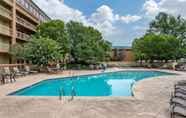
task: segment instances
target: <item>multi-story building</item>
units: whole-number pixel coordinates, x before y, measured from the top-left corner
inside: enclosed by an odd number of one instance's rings
[[[16,43],[24,43],[28,41],[31,34],[33,34],[36,30],[37,25],[41,23],[42,22],[50,20],[50,19],[35,3],[31,0],[0,0],[0,64],[8,64],[12,62],[11,55],[10,57],[9,51],[10,47]]]

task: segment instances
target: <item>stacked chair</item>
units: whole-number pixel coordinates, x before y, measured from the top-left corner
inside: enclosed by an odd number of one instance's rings
[[[176,85],[175,83],[174,90],[174,91],[171,96],[170,102],[171,118],[175,118],[177,116],[181,117],[186,118],[186,82],[185,80],[181,80],[183,81],[179,81]]]
[[[55,67],[47,67],[47,72],[49,73],[53,73],[62,72],[63,70],[63,68],[61,68],[60,64],[56,64]]]
[[[11,82],[11,83],[16,81],[15,76],[15,74],[11,71],[9,67],[3,67],[0,71],[0,75],[1,83],[4,84],[8,81]]]
[[[17,67],[19,66],[14,66],[12,67],[1,67],[0,70],[0,84],[4,84],[8,82],[15,82],[17,77],[25,76],[31,74],[37,73],[37,71],[32,71],[29,66],[24,66],[24,69],[21,69]]]

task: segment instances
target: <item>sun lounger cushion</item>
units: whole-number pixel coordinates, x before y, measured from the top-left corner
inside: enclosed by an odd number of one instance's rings
[[[174,98],[171,99],[171,103],[173,104],[177,104],[185,108],[186,110],[186,100],[179,98],[174,97]]]
[[[186,95],[179,92],[175,93],[174,97],[176,97],[181,98],[186,100]]]
[[[175,106],[174,109],[174,113],[178,114],[182,116],[186,117],[186,109],[183,108],[178,106]]]
[[[180,87],[175,89],[177,90],[175,91],[180,90],[186,92],[186,88],[184,87]]]
[[[182,89],[177,89],[176,88],[175,93],[181,93],[186,95],[186,91]]]

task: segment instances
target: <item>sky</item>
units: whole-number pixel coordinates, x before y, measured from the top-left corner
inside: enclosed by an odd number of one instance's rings
[[[159,12],[166,12],[173,15],[178,16],[176,15],[181,15],[186,18],[186,0],[34,0],[35,3],[53,19],[61,19],[66,23],[72,20],[80,22],[87,26],[91,26],[99,30],[103,35],[104,39],[110,41],[113,46],[131,46],[134,39],[143,36],[148,28],[150,23]]]

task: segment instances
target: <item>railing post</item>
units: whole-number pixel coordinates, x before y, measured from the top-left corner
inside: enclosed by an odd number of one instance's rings
[[[71,95],[71,99],[68,101],[70,101],[74,100],[74,96],[76,96],[76,92],[74,86],[72,88]]]
[[[62,99],[63,94],[64,96],[64,91],[62,87],[60,88],[59,89],[59,99],[61,102]]]

